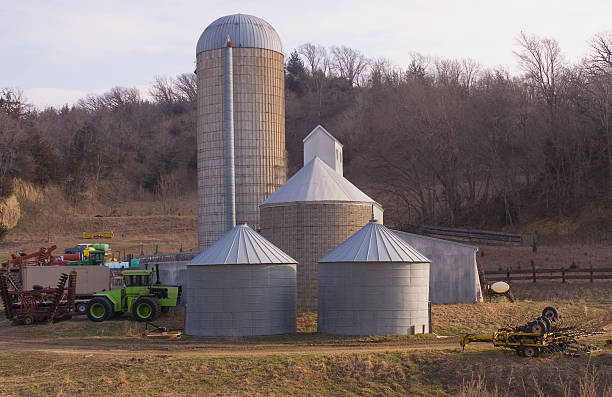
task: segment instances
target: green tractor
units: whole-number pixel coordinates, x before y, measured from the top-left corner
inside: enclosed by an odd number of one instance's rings
[[[165,312],[180,303],[181,286],[165,286],[159,285],[159,276],[156,284],[152,284],[153,270],[127,270],[122,272],[125,288],[96,293],[87,305],[86,312],[89,319],[95,322],[101,322],[121,315],[126,312],[130,312],[136,321],[153,321],[161,312]]]

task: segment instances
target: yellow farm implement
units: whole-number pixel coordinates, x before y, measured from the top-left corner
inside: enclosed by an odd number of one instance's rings
[[[467,334],[460,337],[460,344],[463,349],[471,343],[477,342],[490,343],[497,347],[503,347],[514,349],[520,357],[536,357],[542,352],[554,352],[575,353],[581,350],[585,352],[591,352],[593,348],[579,343],[575,338],[604,333],[600,331],[571,328],[554,328],[551,324],[559,319],[556,309],[547,306],[539,318],[522,326],[500,329],[491,335],[479,335]]]

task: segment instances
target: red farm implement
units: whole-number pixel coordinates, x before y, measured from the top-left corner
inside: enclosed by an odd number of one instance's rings
[[[68,262],[63,261],[61,257],[53,256],[52,253],[57,247],[54,245],[48,248],[42,247],[39,251],[29,254],[21,253],[17,256],[13,254],[10,260],[0,263],[0,271],[19,271],[24,266],[35,266],[58,265],[66,265]]]
[[[15,323],[28,325],[38,322],[53,322],[58,320],[71,318],[74,313],[76,285],[77,273],[73,271],[69,274],[63,273],[59,279],[56,288],[36,288],[32,290],[23,290],[18,282],[8,274],[4,273],[0,273],[0,294],[7,318]]]

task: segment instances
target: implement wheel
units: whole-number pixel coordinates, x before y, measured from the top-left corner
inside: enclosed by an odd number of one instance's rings
[[[32,325],[34,322],[34,318],[32,315],[28,314],[23,317],[22,321],[24,325]]]
[[[86,313],[87,311],[87,302],[79,302],[75,304],[75,308],[76,312],[82,313]]]
[[[522,348],[522,356],[531,358],[532,357],[538,357],[539,355],[539,348],[535,347],[527,346]]]
[[[139,298],[133,303],[132,308],[132,314],[134,318],[138,321],[142,322],[153,321],[159,314],[161,310],[160,303],[154,298],[145,296]]]
[[[557,310],[553,307],[547,307],[543,309],[542,313],[542,317],[546,317],[547,318],[552,322],[557,321],[559,317]]]
[[[546,333],[547,329],[546,324],[541,320],[537,320],[528,324],[528,328],[529,332],[533,333],[542,334]]]
[[[551,332],[552,328],[552,323],[548,317],[541,317],[537,319],[541,321],[546,325],[546,333]]]
[[[88,302],[86,310],[88,318],[92,321],[96,322],[100,322],[105,321],[112,317],[114,313],[113,307],[108,299],[101,297],[94,297]]]

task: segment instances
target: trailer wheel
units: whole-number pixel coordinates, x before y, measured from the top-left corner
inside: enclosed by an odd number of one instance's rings
[[[76,312],[81,313],[85,313],[87,310],[87,303],[85,302],[79,302],[75,304],[75,308]]]
[[[559,317],[557,310],[553,307],[547,307],[543,309],[542,313],[542,317],[546,317],[547,318],[552,322],[557,321]]]
[[[28,314],[23,317],[22,321],[24,325],[32,325],[34,322],[34,318],[32,315]]]
[[[539,350],[537,347],[527,346],[525,347],[523,347],[522,352],[524,357],[530,357],[528,358],[534,357],[538,357],[539,355]]]
[[[93,297],[88,303],[86,309],[87,315],[90,320],[96,322],[100,322],[108,320],[113,314],[113,308],[107,298],[99,297]]]
[[[160,314],[161,308],[159,302],[155,298],[144,296],[139,298],[133,303],[132,308],[132,314],[135,319],[142,322],[149,321],[153,321]]]

